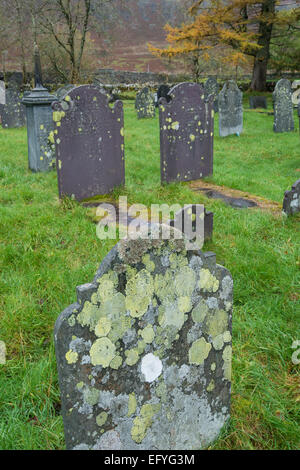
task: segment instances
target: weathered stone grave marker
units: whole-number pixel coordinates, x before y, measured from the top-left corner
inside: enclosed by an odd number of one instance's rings
[[[152,238],[121,240],[104,259],[93,282],[77,288],[77,303],[70,306],[59,316],[55,328],[55,342],[66,443],[67,449],[85,450],[192,450],[207,447],[216,439],[230,415],[231,345],[232,299],[233,282],[230,273],[216,262],[215,254],[185,250],[185,241],[177,238],[175,229],[170,240],[161,240],[162,226],[151,226]]]
[[[298,107],[298,105],[300,102],[300,80],[295,80],[294,82],[293,80],[292,87],[293,90],[292,95],[292,102],[294,107]]]
[[[159,101],[161,98],[165,98],[167,101],[168,103],[171,99],[169,95],[168,95],[171,89],[168,85],[164,84],[163,84],[159,86],[157,93],[157,106],[159,106]]]
[[[6,103],[6,97],[5,84],[4,82],[0,80],[0,105],[5,105]]]
[[[277,82],[275,89],[273,93],[274,121],[273,128],[274,132],[290,132],[294,130],[294,126],[293,109],[292,99],[291,84],[289,80],[285,79],[282,79]]]
[[[249,101],[250,109],[254,109],[261,108],[267,109],[267,99],[265,96],[261,96],[257,95],[259,96],[251,96],[249,97]]]
[[[212,239],[213,233],[213,212],[207,211],[206,209],[202,210],[203,205],[193,204],[189,204],[191,205],[186,205],[179,211],[174,215],[174,218],[168,221],[168,224],[184,233],[186,238],[195,239],[200,235],[201,238],[203,234],[203,241],[207,241]],[[191,224],[187,224],[188,218],[190,218],[192,222]],[[199,228],[203,224],[203,229],[202,234]]]
[[[214,112],[218,112],[218,96],[220,87],[215,77],[209,77],[205,83],[204,86],[206,100],[211,94],[213,97],[213,106]]]
[[[285,192],[283,202],[283,212],[287,215],[292,215],[298,212],[300,212],[300,180],[299,178],[292,186],[291,190]]]
[[[159,107],[160,117],[161,169],[161,182],[184,181],[188,181],[198,179],[212,174],[213,170],[213,136],[214,126],[213,95],[206,102],[203,85],[195,83],[181,83],[170,90],[171,101],[168,103],[166,99],[161,98]]]
[[[47,89],[43,86],[41,66],[39,52],[37,47],[35,47],[34,61],[35,61],[35,88],[29,92],[25,93],[22,102],[26,108],[27,124],[28,154],[28,159],[29,169],[35,172],[46,172],[55,168],[55,153],[54,144],[51,142],[50,135],[54,130],[53,115],[51,104],[57,99],[56,96],[50,94]]]
[[[22,95],[20,91],[15,85],[11,85],[11,87],[6,89],[5,96],[6,104],[0,104],[0,111],[2,127],[5,128],[19,128],[25,126],[26,122],[25,109],[21,102],[22,98]]]
[[[233,134],[240,135],[243,130],[243,106],[242,102],[243,96],[237,85],[233,80],[228,80],[224,85],[222,90],[219,94],[218,98],[219,118],[219,136],[224,137]]]
[[[150,118],[155,117],[155,104],[153,95],[148,87],[144,87],[139,93],[137,93],[135,104],[135,108],[137,111],[137,115],[138,119],[145,118]]]
[[[74,88],[59,102],[53,103],[55,127],[54,134],[55,142],[59,192],[60,197],[67,196],[80,200],[98,195],[109,193],[114,187],[124,184],[125,180],[124,151],[124,132],[123,105],[121,101],[117,101],[111,109],[106,98],[97,87],[89,85],[83,85]]]

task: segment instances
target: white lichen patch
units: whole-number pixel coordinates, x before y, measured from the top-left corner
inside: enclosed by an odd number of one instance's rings
[[[161,374],[163,370],[163,365],[161,360],[156,356],[155,356],[151,353],[143,357],[141,364],[141,371],[145,378],[146,382],[150,383],[156,380]]]

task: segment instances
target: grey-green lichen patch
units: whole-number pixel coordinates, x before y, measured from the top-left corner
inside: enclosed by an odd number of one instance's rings
[[[123,240],[118,245],[104,262],[92,284],[78,290],[80,303],[70,309],[61,322],[55,337],[59,347],[61,364],[59,368],[62,386],[62,399],[68,401],[68,423],[75,423],[66,430],[67,448],[83,445],[97,449],[107,448],[110,437],[119,449],[187,449],[200,448],[213,441],[229,416],[231,361],[231,311],[224,303],[231,301],[230,283],[221,281],[230,274],[202,253],[188,253],[179,241],[143,240],[134,247],[130,240]],[[83,423],[87,435],[82,436],[78,422]]]

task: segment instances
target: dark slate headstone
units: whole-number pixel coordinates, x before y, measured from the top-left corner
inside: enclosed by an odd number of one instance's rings
[[[203,233],[204,237],[204,241],[211,240],[213,235],[213,212],[206,211],[206,208],[202,211],[198,209],[204,207],[196,204],[189,205],[185,205],[185,207],[176,213],[173,219],[168,222],[171,226],[181,231],[188,237],[188,234],[186,230],[186,226],[185,222],[187,217],[191,217],[192,223],[188,225],[188,230],[191,226],[191,236],[197,235],[198,229],[203,223],[204,227]]]
[[[137,111],[137,115],[138,119],[145,118],[150,118],[155,117],[155,104],[153,95],[148,87],[145,87],[137,94],[135,104],[135,108]]]
[[[206,101],[203,87],[201,84],[193,83],[181,83],[170,90],[171,101],[168,103],[166,99],[161,98],[159,107],[160,117],[161,166],[161,182],[184,181],[196,180],[212,174],[213,170],[213,136],[214,126],[213,95]]]
[[[53,103],[55,128],[54,134],[56,149],[56,162],[58,177],[59,197],[68,196],[80,200],[98,195],[110,193],[116,186],[124,184],[125,178],[124,153],[124,129],[123,106],[122,101],[117,101],[112,109],[109,105],[106,98],[96,86],[84,85],[73,88],[60,102]]]
[[[273,95],[274,121],[273,128],[274,132],[290,132],[294,130],[293,106],[292,101],[292,95],[291,84],[289,80],[285,79],[282,79],[277,82]]]
[[[237,85],[233,80],[229,80],[224,84],[223,88],[218,97],[219,119],[219,136],[224,137],[233,134],[240,135],[243,130],[243,102],[242,104],[243,94],[239,89]]]
[[[286,191],[284,195],[283,206],[283,212],[287,215],[292,215],[298,212],[300,212],[300,179],[293,184],[293,185],[290,191]]]
[[[6,96],[5,96],[6,94],[5,85],[4,81],[0,80],[0,105],[5,105],[6,103]]]
[[[5,96],[6,104],[0,104],[0,112],[2,127],[5,128],[17,128],[22,127],[26,125],[26,120],[25,109],[22,103],[22,95],[19,89],[15,87],[11,88],[7,88]]]
[[[204,86],[206,100],[211,94],[213,97],[213,104],[214,112],[218,112],[218,96],[220,87],[217,81],[214,77],[209,77],[205,83]]]
[[[77,302],[66,309],[57,319],[54,336],[66,443],[67,450],[194,450],[208,447],[215,440],[230,417],[232,304],[233,281],[229,271],[216,263],[216,256],[211,252],[186,251],[184,241],[175,239],[163,240],[154,231],[151,239],[121,240],[104,259],[93,281],[77,288]]]
[[[267,109],[267,99],[265,96],[261,96],[257,95],[259,96],[251,96],[249,97],[249,101],[250,109],[262,108]]]
[[[171,96],[170,98],[169,94],[171,88],[168,85],[164,84],[163,84],[158,88],[157,95],[157,105],[158,107],[160,98],[165,98],[167,101],[168,103],[171,99]]]

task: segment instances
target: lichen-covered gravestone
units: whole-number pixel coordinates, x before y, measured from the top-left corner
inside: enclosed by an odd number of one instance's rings
[[[220,87],[217,81],[214,77],[209,77],[205,83],[204,86],[206,100],[211,94],[213,97],[213,106],[214,112],[218,113],[218,96]]]
[[[293,106],[292,101],[292,95],[291,84],[289,80],[285,79],[282,79],[277,82],[275,89],[273,93],[274,121],[273,128],[274,132],[289,132],[294,130]]]
[[[265,96],[261,96],[257,95],[259,96],[251,96],[249,97],[249,101],[250,109],[254,109],[259,108],[267,109],[267,99]]]
[[[55,328],[55,341],[66,443],[67,449],[122,450],[189,450],[207,447],[216,439],[230,416],[232,290],[233,282],[230,273],[216,262],[215,254],[198,251],[185,251],[184,240],[160,240],[152,225],[153,239],[121,240],[102,262],[93,282],[77,288],[77,302],[66,309],[57,320]]]
[[[138,119],[145,118],[150,118],[155,117],[155,103],[153,95],[148,87],[144,87],[139,93],[137,93],[135,104],[135,108],[137,111],[137,115]]]
[[[293,184],[291,189],[290,191],[286,191],[284,195],[283,206],[283,212],[287,215],[292,215],[298,212],[300,212],[300,179]]]
[[[0,111],[2,127],[5,128],[19,128],[25,126],[26,122],[25,109],[21,102],[22,98],[22,95],[20,91],[17,87],[6,88],[5,100],[6,98],[6,104],[0,104]]]
[[[124,157],[124,130],[123,105],[121,101],[117,101],[111,109],[106,98],[96,86],[83,85],[73,88],[61,101],[53,103],[55,127],[53,135],[55,142],[59,192],[60,197],[67,196],[80,200],[102,194],[106,194],[113,190],[115,186],[123,185],[125,180]]]
[[[243,106],[242,102],[243,96],[237,85],[233,80],[229,80],[224,84],[223,88],[218,97],[219,117],[219,136],[224,137],[233,134],[240,135],[243,130]]]
[[[159,110],[160,114],[160,139],[161,161],[161,182],[184,181],[195,180],[212,174],[213,170],[213,147],[214,113],[212,104],[213,96],[206,100],[204,90],[202,84],[192,83],[182,83],[172,88],[169,93],[172,99],[169,104],[165,98],[161,98]]]
[[[5,94],[6,96],[5,89],[5,84],[4,82],[0,80],[0,105],[5,105],[6,103],[6,98]]]

